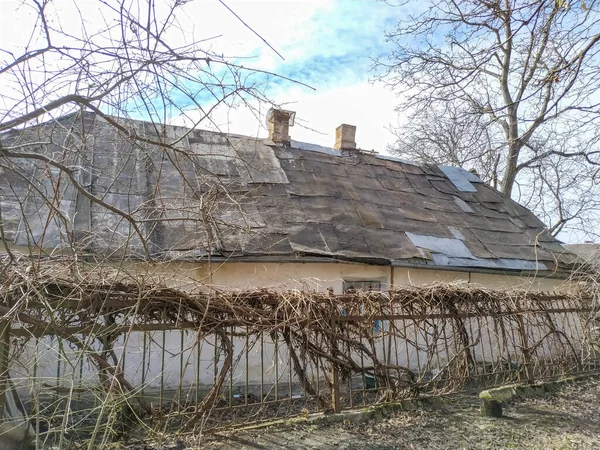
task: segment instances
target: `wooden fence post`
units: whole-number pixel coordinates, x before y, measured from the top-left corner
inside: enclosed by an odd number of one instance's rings
[[[531,366],[531,353],[528,342],[527,330],[526,330],[522,315],[522,310],[520,306],[520,303],[517,299],[515,303],[516,308],[516,312],[515,316],[518,326],[519,332],[519,336],[521,351],[523,356],[523,360],[525,372],[525,376],[528,383],[533,383],[534,379]]]
[[[330,364],[331,374],[331,405],[334,413],[339,413],[341,410],[340,393],[339,372],[337,367],[334,362],[337,358],[338,353],[337,344],[337,320],[336,316],[332,314],[330,321],[330,325],[332,333],[331,340],[331,354],[332,360]]]

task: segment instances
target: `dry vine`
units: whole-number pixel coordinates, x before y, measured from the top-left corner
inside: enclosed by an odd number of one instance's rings
[[[352,406],[358,391],[363,404],[375,401],[392,401],[425,393],[452,393],[474,384],[489,385],[515,380],[527,381],[597,368],[598,334],[590,319],[595,313],[593,298],[589,292],[554,294],[496,291],[468,285],[435,285],[427,287],[401,287],[385,292],[349,292],[339,295],[327,292],[257,290],[249,291],[222,291],[199,284],[185,290],[167,285],[166,281],[111,273],[107,268],[86,272],[71,262],[39,265],[34,260],[6,263],[1,274],[0,315],[11,323],[13,364],[18,363],[21,350],[32,340],[52,336],[75,348],[77,356],[93,364],[98,376],[97,387],[109,397],[121,398],[112,408],[103,403],[101,413],[106,424],[123,423],[139,424],[141,418],[148,417],[168,428],[174,424],[181,430],[196,431],[207,424],[209,413],[229,405],[227,384],[235,368],[260,338],[284,347],[290,362],[290,377],[320,409]],[[130,379],[114,348],[117,338],[154,330],[188,330],[198,342],[210,340],[215,347],[215,381],[197,403],[174,398],[168,407],[149,403]],[[97,424],[92,436],[105,442],[112,435]],[[364,384],[367,376],[375,382],[370,394]],[[264,408],[265,397],[255,401]],[[245,339],[245,349],[235,343]],[[185,413],[185,421],[176,418]],[[64,413],[71,414],[71,405]]]

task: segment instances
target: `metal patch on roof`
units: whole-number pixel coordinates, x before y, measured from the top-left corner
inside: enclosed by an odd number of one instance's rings
[[[547,270],[547,268],[544,264],[539,262],[516,259],[501,258],[497,259],[488,259],[476,258],[472,259],[468,258],[452,257],[437,253],[432,254],[433,261],[436,266],[465,267],[498,269],[525,271],[526,270]]]
[[[475,211],[463,200],[459,197],[454,196],[454,201],[461,210],[468,213],[475,213]]]
[[[470,259],[472,258],[467,258],[449,257],[445,255],[435,253],[432,255],[435,265],[440,266],[465,267],[492,268],[496,268],[495,260],[489,260],[478,258]]]
[[[530,261],[518,259],[500,258],[496,260],[497,266],[499,268],[509,269],[514,270],[547,270],[547,266],[541,262],[535,261]]]
[[[340,152],[334,148],[321,146],[316,144],[307,143],[298,141],[291,140],[290,145],[292,148],[296,148],[300,150],[311,151],[332,155],[336,156],[340,156]]]
[[[379,155],[380,154],[376,155],[376,159],[386,160],[390,161],[397,162],[418,167],[422,167],[419,163],[399,158],[397,158],[385,155]]]
[[[483,182],[479,177],[479,176],[472,172],[464,169],[463,168],[459,168],[459,169],[463,174],[467,180],[473,183],[483,183]]]
[[[470,251],[462,241],[458,239],[443,238],[432,236],[415,234],[410,232],[405,232],[407,236],[415,246],[429,250],[432,252],[440,253],[450,257],[465,258],[475,258]]]
[[[471,183],[480,179],[471,173],[461,168],[450,166],[439,166],[440,170],[444,173],[459,191],[466,192],[477,192],[477,190]]]
[[[431,260],[433,257],[432,255],[427,249],[421,248],[416,247],[417,250],[422,258],[423,259]]]
[[[448,228],[454,238],[461,240],[465,240],[464,236],[459,229],[456,228],[452,226],[449,226]]]

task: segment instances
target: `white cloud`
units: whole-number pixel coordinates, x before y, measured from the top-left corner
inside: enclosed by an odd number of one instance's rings
[[[345,0],[282,0],[276,1],[226,0],[226,4],[285,57],[284,62],[217,0],[197,0],[186,3],[177,13],[177,25],[169,33],[168,40],[174,47],[216,35],[223,36],[204,44],[212,50],[230,56],[255,57],[244,61],[245,65],[274,71],[310,84],[316,88],[316,92],[291,83],[272,83],[268,93],[273,101],[297,112],[297,124],[291,131],[294,139],[329,146],[333,145],[336,126],[342,123],[357,124],[357,142],[360,147],[382,152],[393,137],[386,127],[396,121],[394,95],[381,86],[368,84],[370,64],[368,57],[384,45],[382,34],[385,20],[394,12],[382,3]],[[84,28],[90,33],[115,25],[118,11],[110,11],[96,1],[54,0],[48,7],[50,26],[63,29],[73,36],[83,36]],[[27,45],[34,48],[45,43],[39,29],[32,34],[36,21],[35,7],[17,0],[2,0],[2,12],[0,20],[0,48],[14,50],[17,57],[19,49]],[[213,118],[220,128],[233,133],[266,136],[266,131],[252,111],[241,107],[237,109],[219,109]],[[161,13],[171,2],[156,2],[157,16],[165,16]],[[134,1],[129,4],[140,15],[146,3]],[[262,115],[268,110],[268,105],[260,105]],[[112,32],[116,38],[119,30],[113,28]],[[1,58],[12,59],[5,53]]]
[[[381,153],[386,153],[386,145],[394,142],[394,135],[388,130],[389,126],[397,123],[396,114],[394,108],[397,102],[396,96],[381,85],[362,82],[356,84],[337,87],[313,92],[300,88],[293,88],[288,91],[282,90],[275,98],[277,104],[282,104],[285,108],[296,112],[296,125],[290,129],[291,139],[330,147],[334,145],[336,127],[343,123],[357,125],[356,141],[359,147],[366,150],[374,150]],[[220,130],[224,132],[262,137],[267,137],[267,132],[263,120],[269,106],[262,103],[258,108],[262,115],[258,121],[255,115],[248,108],[221,108],[214,113],[213,120]],[[174,119],[173,123],[190,125],[191,121],[186,122],[182,117]],[[200,112],[192,112],[188,114],[193,120],[200,116]],[[215,128],[204,121],[200,128]]]
[[[393,142],[393,135],[386,129],[395,119],[394,107],[397,101],[396,96],[378,84],[374,85],[366,82],[356,84],[332,88],[307,95],[300,95],[294,92],[281,97],[281,101],[297,101],[285,107],[297,111],[296,120],[297,125],[291,130],[292,137],[296,140],[328,146],[332,146],[335,140],[335,128],[344,122],[357,126],[356,142],[359,147],[363,149],[384,152],[387,144]]]
[[[306,32],[311,29],[312,20],[321,11],[331,7],[331,0],[281,0],[277,1],[229,0],[225,2],[245,23],[260,35],[258,36],[245,26],[217,0],[207,1],[191,1],[182,8],[186,18],[181,24],[181,29],[193,31],[194,38],[222,35],[220,39],[213,41],[212,50],[222,53],[226,56],[256,57],[248,64],[266,70],[273,70],[283,62],[277,54],[262,42],[261,37],[282,54],[288,62],[305,57],[307,47],[303,45],[307,37]]]
[[[369,58],[386,47],[383,35],[386,22],[396,11],[383,3],[354,1],[227,1],[232,9],[285,57],[284,62],[257,37],[243,26],[224,8],[218,9],[219,3],[212,4],[212,9],[205,12],[214,16],[213,28],[217,23],[224,36],[215,49],[225,42],[229,50],[225,53],[241,55],[257,55],[256,59],[249,61],[247,65],[282,74],[315,87],[316,92],[289,82],[273,84],[267,93],[274,102],[297,112],[296,126],[290,130],[293,139],[328,146],[334,145],[335,129],[341,122],[357,125],[357,144],[362,148],[385,152],[386,145],[394,141],[394,135],[386,128],[397,123],[397,116],[394,110],[397,100],[394,94],[380,85],[373,85],[368,82],[371,65]],[[255,113],[244,108],[232,109],[221,108],[212,116],[221,131],[266,137],[266,129],[262,123],[263,117],[257,122]],[[261,114],[267,113],[268,105],[260,105]],[[208,28],[215,33],[219,30]]]

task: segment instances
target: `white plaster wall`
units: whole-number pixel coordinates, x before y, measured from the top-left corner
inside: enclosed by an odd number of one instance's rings
[[[564,280],[542,276],[537,277],[452,271],[428,269],[395,267],[345,263],[229,263],[199,268],[202,278],[217,286],[226,289],[250,289],[260,287],[268,287],[279,290],[306,288],[319,291],[333,288],[335,293],[342,293],[343,281],[358,280],[381,280],[384,287],[393,284],[397,286],[412,285],[416,286],[439,282],[465,282],[477,284],[494,289],[504,289],[517,288],[549,292],[562,288],[566,285]]]
[[[332,288],[336,294],[342,293],[343,281],[348,280],[382,280],[382,285],[386,285],[390,277],[391,268],[383,266],[373,266],[360,264],[340,263],[229,263],[221,266],[206,268],[206,272],[212,272],[210,276],[211,284],[222,289],[250,289],[267,287],[278,290],[303,289],[322,291]]]
[[[249,289],[267,287],[278,290],[303,289],[322,291],[331,288],[336,293],[342,293],[343,281],[360,280],[379,280],[385,289],[393,281],[394,285],[422,285],[440,281],[447,282],[457,281],[476,283],[491,288],[504,289],[514,287],[548,291],[561,287],[564,283],[560,280],[420,269],[394,268],[384,266],[344,263],[234,263],[206,265],[187,263],[172,263],[153,266],[128,262],[123,269],[133,273],[150,273],[170,286],[186,289],[197,288],[197,281],[223,289]],[[122,362],[124,356],[125,376],[136,387],[144,382],[147,389],[156,392],[162,383],[165,389],[175,389],[181,385],[184,389],[184,395],[192,395],[196,385],[207,386],[213,384],[215,368],[219,369],[224,361],[214,361],[214,341],[198,343],[194,331],[147,332],[145,346],[143,333],[135,332],[119,340],[116,349],[116,357]],[[86,361],[77,361],[78,352],[63,344],[62,350],[55,338],[47,337],[39,341],[37,348],[31,342],[24,348],[21,367],[15,367],[14,376],[23,380],[32,374],[34,360],[36,373],[49,385],[55,385],[58,378],[64,387],[97,383],[96,370]],[[233,384],[233,392],[242,392],[247,378],[250,385],[273,385],[277,379],[284,385],[290,381],[289,356],[282,345],[276,359],[274,345],[266,335],[262,343],[262,363],[260,355],[260,342],[249,343],[251,347],[247,363],[245,355],[246,341],[242,338],[234,338],[235,358],[231,379],[227,378],[226,385]],[[404,342],[394,341],[390,350],[390,342],[376,338],[376,350],[379,357],[387,360],[389,354],[391,363],[412,367],[426,365],[427,354]],[[482,330],[486,337],[474,351],[478,358],[493,361],[503,356],[494,354],[494,345],[490,340],[494,330]],[[430,361],[431,368],[444,365],[455,354],[451,343],[447,350],[440,348],[439,357]],[[412,338],[422,346],[428,338],[416,331]],[[513,353],[515,349],[506,349],[507,354]],[[56,363],[61,358],[60,368]]]
[[[562,280],[541,275],[537,277],[531,276],[508,276],[480,273],[471,273],[470,283],[478,284],[488,288],[505,290],[506,289],[521,289],[533,291],[552,292],[556,290],[569,289],[569,283],[564,280]]]

